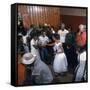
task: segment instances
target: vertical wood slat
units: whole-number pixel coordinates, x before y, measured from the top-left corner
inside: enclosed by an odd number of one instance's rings
[[[35,6],[29,6],[19,5],[18,8],[18,12],[21,13],[22,19],[23,17],[24,27],[29,28],[31,24],[37,24],[35,25],[42,24],[46,23],[52,25],[57,29],[58,25],[59,27],[60,19],[60,9],[55,7],[49,7]],[[19,65],[18,68],[18,83],[19,83],[24,80],[24,71],[25,71],[23,66],[21,65]]]
[[[26,22],[24,23],[26,23],[28,28],[29,28],[31,24],[33,24],[37,25],[46,23],[52,25],[56,28],[58,28],[58,27],[60,23],[60,8],[56,7],[52,7],[40,6],[31,6],[19,5],[18,9],[18,13],[19,11],[23,17],[24,14],[27,14],[28,19],[24,21]]]

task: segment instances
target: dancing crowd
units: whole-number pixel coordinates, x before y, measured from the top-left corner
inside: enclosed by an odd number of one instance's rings
[[[86,81],[87,79],[87,68],[86,66],[87,62],[86,57],[87,48],[86,41],[86,26],[82,24],[81,24],[76,28],[78,28],[77,32],[73,32],[73,29],[70,25],[66,30],[66,27],[64,23],[61,23],[60,28],[59,30],[55,30],[55,28],[54,27],[47,24],[41,25],[31,25],[29,29],[25,29],[21,20],[18,23],[18,37],[17,35],[18,43],[18,55],[21,55],[22,59],[20,62],[18,59],[18,62],[23,64],[25,67],[25,77],[24,84],[45,84],[54,83],[54,77],[62,76],[62,77],[66,75],[67,71],[68,72],[73,74],[73,80],[70,82],[77,82]],[[52,69],[50,67],[51,65]]]

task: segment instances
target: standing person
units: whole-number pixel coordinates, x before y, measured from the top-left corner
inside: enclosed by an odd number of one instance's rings
[[[26,34],[26,33],[23,23],[22,19],[20,19],[19,18],[17,27],[18,35],[20,33],[24,35]]]
[[[29,52],[29,46],[27,44],[27,39],[28,35],[27,34],[22,36],[23,42],[23,46],[26,54],[27,53]]]
[[[23,44],[22,34],[20,32],[17,37],[18,43],[17,42],[18,46],[18,54],[22,54],[25,53],[24,47]]]
[[[77,59],[77,55],[75,45],[75,33],[73,32],[71,27],[69,27],[68,31],[70,32],[68,33],[67,34],[65,40],[66,46],[65,53],[67,58],[68,64],[68,70],[72,73],[73,73],[78,63]]]
[[[76,66],[75,74],[76,72],[75,81],[82,81],[82,78],[87,78],[85,76],[86,70],[85,72],[86,64],[86,26],[82,24],[80,24],[79,27],[79,31],[76,36],[76,43],[77,47],[78,59],[79,63],[77,67]]]
[[[53,77],[51,72],[48,66],[34,55],[30,53],[25,53],[23,56],[22,61],[22,65],[23,63],[26,67],[26,82],[28,82],[28,84],[34,84],[32,85],[39,84],[45,84],[52,83]]]
[[[69,31],[66,35],[65,41],[66,45],[70,45],[70,46],[75,44],[75,33],[73,31],[72,27],[69,27],[68,30]]]
[[[82,24],[80,24],[79,27],[79,31],[76,36],[76,41],[77,47],[82,47],[86,45],[86,26]]]
[[[61,74],[67,71],[67,65],[68,67],[67,59],[64,53],[64,52],[61,41],[59,40],[60,38],[58,34],[55,34],[53,38],[55,42],[54,46],[53,49],[54,47],[55,56],[53,64],[53,68],[55,73],[61,73]]]
[[[86,71],[86,52],[85,48],[80,48],[80,50],[78,52],[78,59],[79,63],[76,68],[75,73],[76,73],[75,80],[76,81],[83,81],[83,79],[86,79],[86,75],[85,77]]]
[[[31,53],[36,55],[39,60],[40,58],[39,50],[38,43],[38,37],[37,36],[33,36],[33,37],[30,43],[31,45]]]
[[[51,26],[51,30],[52,34],[55,34],[54,26]]]
[[[46,35],[46,32],[42,32],[42,34],[43,35],[39,36],[39,43],[40,51],[41,61],[42,59],[45,63],[48,58],[48,52],[46,46],[49,41],[49,39]]]
[[[60,35],[60,39],[61,43],[65,43],[66,34],[70,32],[69,31],[65,29],[65,24],[63,23],[61,23],[61,27],[59,31],[58,29],[58,34]]]
[[[58,34],[60,35],[60,40],[63,45],[64,50],[66,50],[66,46],[65,39],[68,32],[69,34],[69,31],[65,29],[65,24],[63,23],[61,23],[61,28],[62,29],[58,30]]]
[[[27,35],[25,35],[25,36],[20,33],[18,35],[18,51],[22,53],[26,53],[29,52],[29,49],[27,45]]]

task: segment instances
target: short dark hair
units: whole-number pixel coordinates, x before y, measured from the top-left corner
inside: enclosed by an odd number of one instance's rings
[[[60,40],[60,35],[58,34],[53,34],[54,38],[58,40]]]

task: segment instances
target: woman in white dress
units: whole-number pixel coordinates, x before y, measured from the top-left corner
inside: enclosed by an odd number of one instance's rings
[[[86,74],[85,76],[86,72],[86,67],[85,69],[86,65],[86,51],[85,50],[83,51],[78,53],[78,58],[79,64],[77,66],[75,71],[76,73],[75,81],[82,81],[83,78],[86,79]]]
[[[38,37],[36,36],[34,36],[31,41],[31,52],[34,56],[35,54],[37,58],[40,59],[41,59],[40,56],[38,46]]]
[[[60,39],[59,35],[57,35],[59,34],[55,35],[53,39],[54,39],[55,43],[53,49],[54,47],[55,56],[54,60],[53,67],[55,73],[62,73],[67,71],[67,65],[68,67],[67,60],[67,59],[64,53],[64,51],[62,45],[62,44],[59,39]]]

